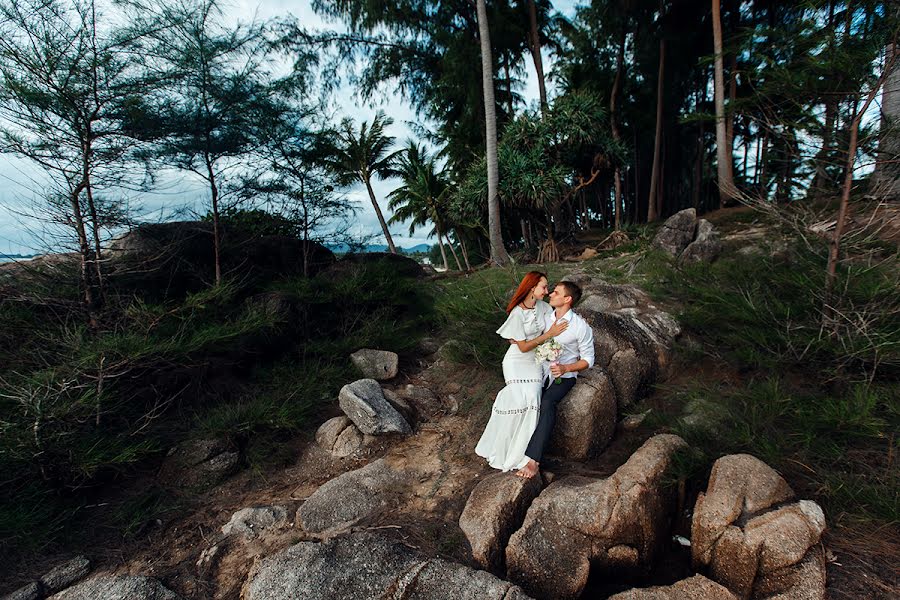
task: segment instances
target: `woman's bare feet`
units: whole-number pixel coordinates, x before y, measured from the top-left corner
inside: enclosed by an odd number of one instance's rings
[[[516,472],[516,475],[528,479],[530,479],[537,475],[539,471],[539,463],[538,463],[532,459],[529,459],[528,463],[521,469]]]

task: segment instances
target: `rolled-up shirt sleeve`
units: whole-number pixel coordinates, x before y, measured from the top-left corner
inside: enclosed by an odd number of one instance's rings
[[[587,361],[588,365],[588,368],[593,368],[595,361],[595,354],[593,332],[592,328],[584,321],[582,320],[578,339],[579,345],[579,354],[581,359]]]

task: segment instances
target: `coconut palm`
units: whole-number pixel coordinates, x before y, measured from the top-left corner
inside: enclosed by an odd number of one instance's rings
[[[444,269],[449,268],[443,240],[447,241],[459,270],[463,269],[447,231],[448,227],[445,206],[450,183],[438,169],[435,158],[427,156],[421,146],[410,140],[397,161],[394,172],[403,182],[401,186],[389,194],[389,207],[394,213],[389,222],[394,223],[409,220],[409,234],[413,235],[416,229],[427,225],[429,221],[434,224],[431,233],[436,235],[444,264]]]
[[[386,117],[383,111],[379,111],[370,124],[364,121],[357,128],[354,120],[348,117],[343,119],[336,134],[337,140],[325,153],[324,164],[336,177],[338,185],[347,186],[360,182],[364,184],[384,234],[390,253],[396,253],[396,249],[371,185],[372,177],[386,178],[392,174],[394,163],[399,151],[390,152],[395,138],[384,134],[385,128],[393,124],[393,119]]]

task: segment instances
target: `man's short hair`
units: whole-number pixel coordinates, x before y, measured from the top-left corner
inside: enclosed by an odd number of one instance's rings
[[[565,295],[572,298],[571,306],[574,308],[580,300],[582,296],[582,290],[576,283],[569,281],[561,281],[556,285],[562,286],[565,291]]]

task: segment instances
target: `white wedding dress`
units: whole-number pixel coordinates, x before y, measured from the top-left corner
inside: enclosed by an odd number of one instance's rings
[[[525,452],[538,421],[542,388],[542,370],[536,360],[534,350],[522,353],[516,344],[510,344],[502,363],[503,372],[506,385],[498,394],[494,402],[490,419],[475,449],[476,453],[486,459],[491,467],[504,471],[521,469],[528,461]],[[539,300],[533,309],[527,310],[517,306],[511,312],[507,320],[496,332],[505,339],[522,341],[534,339],[543,333],[546,314],[553,309],[547,304]]]

